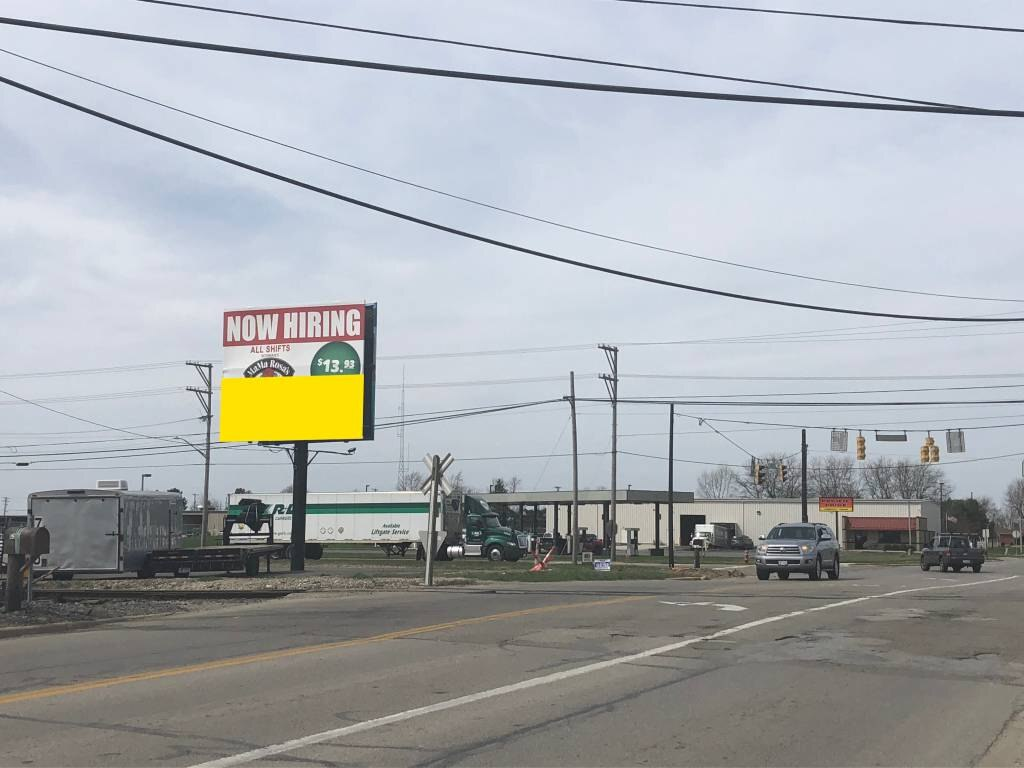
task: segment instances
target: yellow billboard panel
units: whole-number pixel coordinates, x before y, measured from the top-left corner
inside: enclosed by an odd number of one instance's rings
[[[376,305],[341,304],[298,307],[225,311],[223,329],[224,359],[221,395],[220,438],[221,442],[277,442],[361,440],[373,439]]]

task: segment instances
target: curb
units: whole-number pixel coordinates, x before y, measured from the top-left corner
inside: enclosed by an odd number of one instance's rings
[[[116,617],[101,619],[33,625],[0,628],[0,640],[17,638],[35,635],[58,634],[66,632],[72,632],[105,625],[170,616],[170,613],[153,613],[132,616]]]

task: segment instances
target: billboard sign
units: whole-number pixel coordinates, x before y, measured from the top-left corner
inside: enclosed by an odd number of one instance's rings
[[[373,439],[376,329],[376,304],[332,304],[312,306],[225,311],[222,332],[224,354],[221,393],[220,441],[273,442],[364,440]]]
[[[849,513],[854,511],[854,499],[847,497],[821,497],[819,500],[819,512],[826,513]]]

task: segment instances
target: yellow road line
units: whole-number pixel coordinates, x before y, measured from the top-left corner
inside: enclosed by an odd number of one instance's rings
[[[487,615],[394,631],[366,637],[290,648],[194,664],[113,677],[84,682],[0,695],[0,706],[4,705],[91,691],[133,683],[157,680],[213,670],[223,669],[353,647],[489,622],[574,609],[604,606],[652,598],[645,596],[627,596],[587,602],[562,604]]]

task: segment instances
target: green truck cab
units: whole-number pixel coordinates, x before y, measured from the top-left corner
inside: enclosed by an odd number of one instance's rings
[[[529,536],[524,532],[519,532],[505,525],[498,513],[492,510],[485,500],[465,494],[461,499],[451,499],[446,507],[444,528],[447,533],[446,547],[441,548],[447,558],[466,557],[485,557],[492,561],[517,561],[529,551]]]

